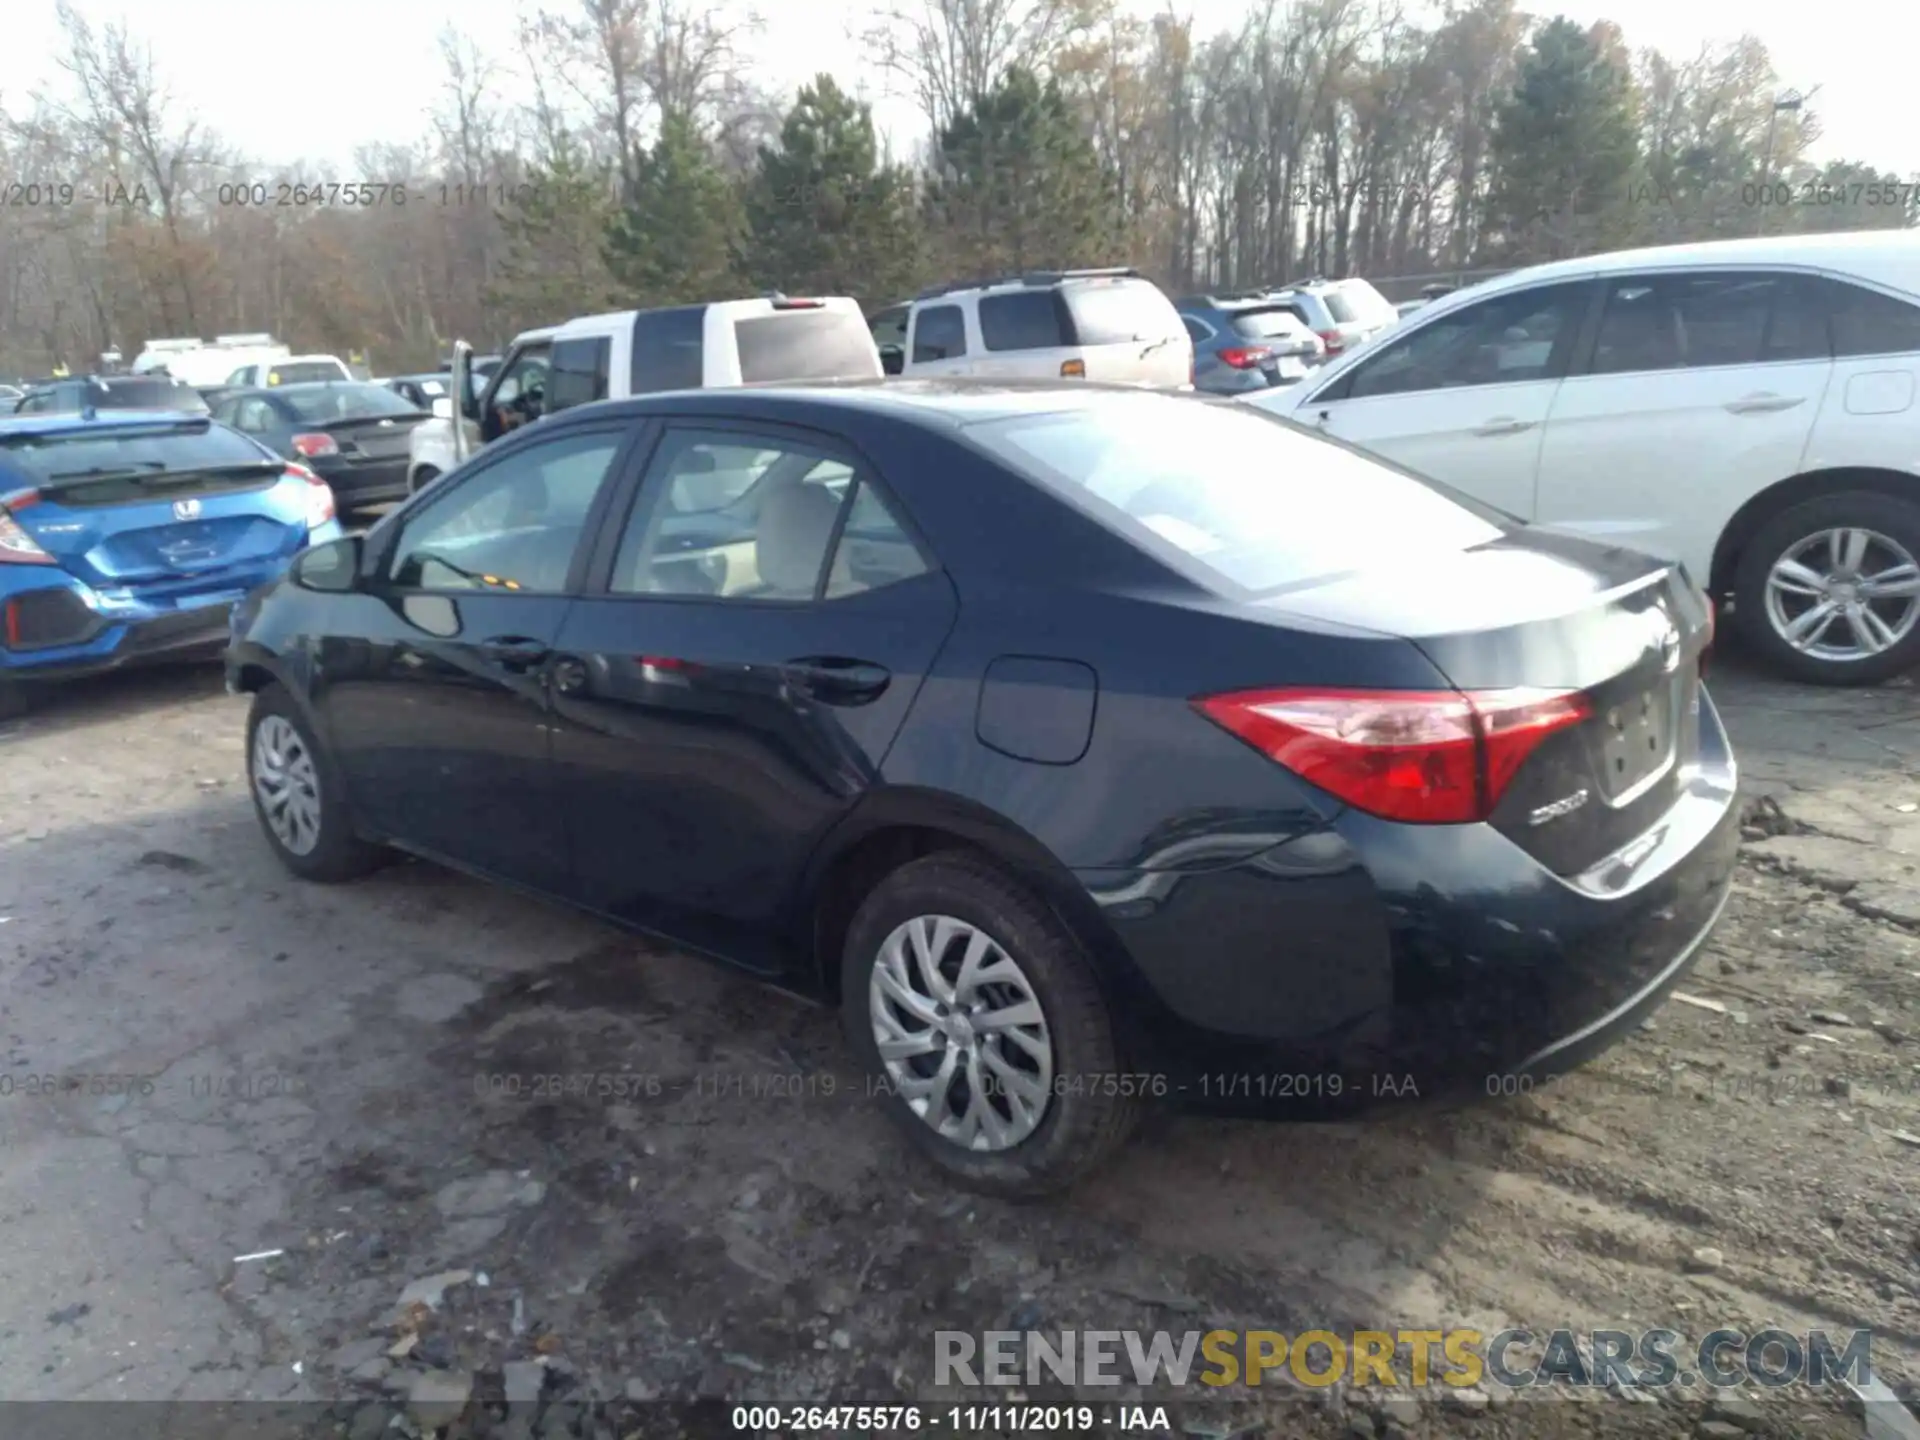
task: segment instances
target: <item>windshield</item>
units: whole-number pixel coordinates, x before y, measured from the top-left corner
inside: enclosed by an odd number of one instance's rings
[[[410,401],[383,386],[368,384],[337,384],[321,386],[283,389],[277,397],[301,421],[317,423],[367,417],[418,415],[420,410]]]
[[[1291,311],[1278,306],[1267,309],[1239,311],[1231,317],[1232,328],[1240,338],[1256,340],[1307,337],[1310,332]]]
[[[972,426],[968,432],[996,454],[1155,556],[1225,593],[1263,592],[1326,575],[1485,544],[1506,533],[1498,523],[1426,483],[1247,407],[1166,396],[1139,396],[1120,404],[1094,404],[1070,413],[1016,417]]]
[[[1186,334],[1183,322],[1165,294],[1149,281],[1138,279],[1069,282],[1061,288],[1074,323],[1076,344],[1086,346],[1151,342]]]
[[[278,362],[268,367],[266,382],[269,386],[277,386],[333,380],[345,380],[350,378],[342,366],[336,361]]]
[[[93,429],[19,435],[0,435],[0,444],[11,461],[40,481],[53,481],[73,476],[134,471],[163,475],[251,465],[281,464],[251,441],[219,425],[203,424],[189,428],[103,432]]]

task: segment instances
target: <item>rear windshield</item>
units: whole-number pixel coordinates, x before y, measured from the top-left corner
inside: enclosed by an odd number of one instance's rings
[[[1245,406],[1142,395],[1123,404],[1095,405],[1069,413],[1018,417],[970,426],[968,433],[1005,460],[1158,558],[1227,594],[1268,591],[1314,578],[1449,549],[1459,550],[1496,540],[1506,533],[1499,524],[1427,484]]]
[[[196,390],[183,383],[164,380],[143,380],[117,380],[107,385],[89,388],[88,399],[97,409],[147,409],[201,412],[208,408]]]
[[[335,380],[346,378],[346,372],[337,363],[321,361],[274,364],[268,367],[266,381],[268,385],[274,386]]]
[[[1372,324],[1398,317],[1394,307],[1367,282],[1347,282],[1326,292],[1324,298],[1330,313],[1336,322],[1343,324],[1351,323]]]
[[[383,386],[355,383],[286,390],[277,397],[301,421],[318,423],[366,417],[416,415],[420,413],[412,402]]]
[[[1236,335],[1246,339],[1269,339],[1304,336],[1308,333],[1304,325],[1294,313],[1282,307],[1273,307],[1268,309],[1248,310],[1235,313],[1230,319]]]
[[[883,374],[874,340],[863,319],[852,311],[816,310],[778,311],[770,315],[737,321],[734,329],[743,383],[780,381],[876,378]]]
[[[28,435],[0,435],[0,450],[38,482],[49,483],[87,475],[131,477],[166,485],[169,477],[231,467],[278,467],[282,463],[236,432],[212,423],[181,429],[103,433],[97,430]]]
[[[1106,281],[1080,281],[1063,286],[1063,292],[1074,323],[1076,341],[1081,347],[1155,341],[1185,334],[1183,323],[1164,293],[1149,281],[1136,278]]]

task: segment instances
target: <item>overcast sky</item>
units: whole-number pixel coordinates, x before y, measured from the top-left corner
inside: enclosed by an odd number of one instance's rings
[[[382,179],[347,174],[355,147],[370,141],[408,141],[423,134],[441,72],[435,37],[450,18],[485,46],[507,52],[526,0],[327,0],[320,4],[267,0],[80,0],[81,9],[98,20],[125,19],[150,42],[171,90],[212,127],[266,164],[312,162],[315,180]],[[1766,43],[1785,85],[1821,88],[1813,102],[1827,131],[1816,157],[1860,159],[1911,178],[1920,170],[1920,126],[1913,124],[1914,61],[1890,0],[1597,0],[1567,0],[1540,13],[1564,13],[1583,23],[1606,17],[1620,23],[1630,44],[1659,46],[1678,59],[1749,29]],[[761,7],[769,17],[753,50],[763,76],[790,87],[826,69],[851,87],[865,76],[876,93],[884,82],[864,64],[858,37],[873,9],[872,0],[787,0]],[[0,103],[16,110],[33,85],[51,81],[59,33],[52,0],[5,0],[6,64],[0,75]],[[1247,0],[1179,0],[1203,30],[1225,28],[1246,11]],[[880,119],[908,147],[917,128],[912,104],[874,93]],[[1141,0],[1131,8],[1151,13],[1161,4]]]

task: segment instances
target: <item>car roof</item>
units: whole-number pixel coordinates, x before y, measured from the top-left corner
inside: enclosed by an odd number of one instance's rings
[[[1029,380],[916,379],[890,378],[837,381],[782,382],[659,393],[614,399],[572,407],[542,424],[559,426],[583,417],[683,415],[799,423],[820,419],[822,411],[882,417],[955,429],[1026,415],[1096,412],[1155,401],[1171,403],[1213,403],[1184,393],[1144,391],[1140,386],[1053,378]]]

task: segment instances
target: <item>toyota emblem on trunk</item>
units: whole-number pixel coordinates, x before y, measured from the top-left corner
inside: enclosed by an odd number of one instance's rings
[[[179,520],[191,520],[199,517],[201,513],[201,502],[197,499],[187,498],[174,501],[172,507],[175,518]]]

